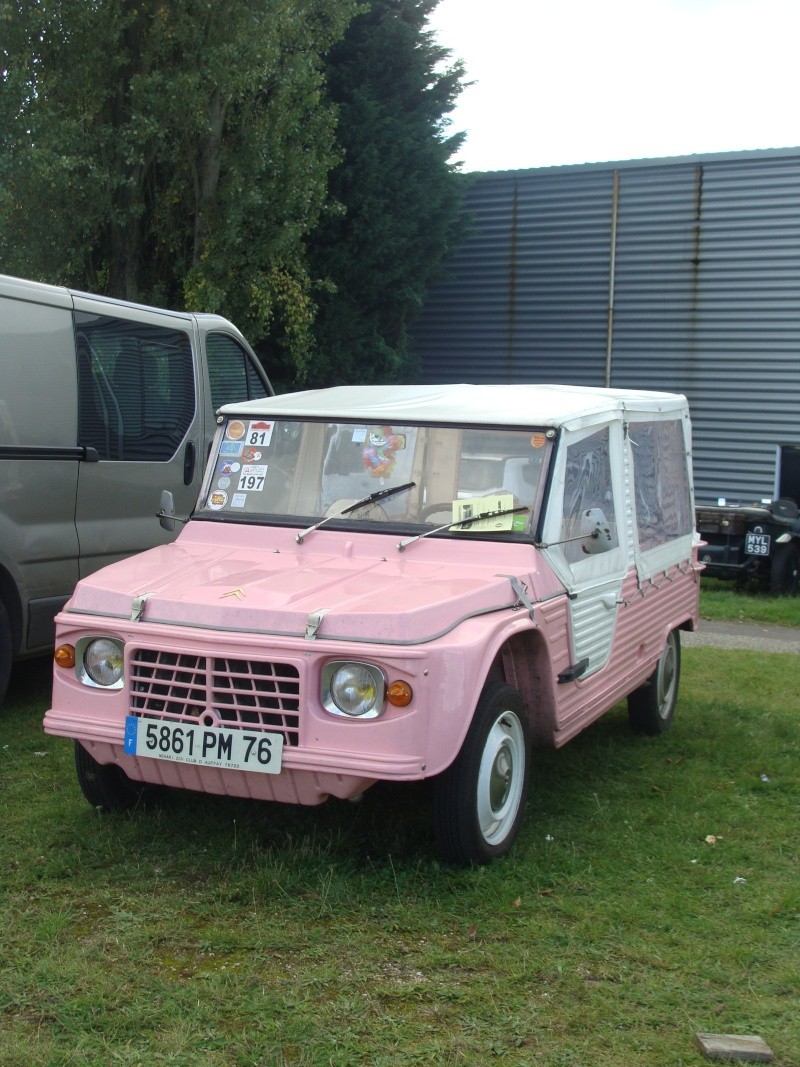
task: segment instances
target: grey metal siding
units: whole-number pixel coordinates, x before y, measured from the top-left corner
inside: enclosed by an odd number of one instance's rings
[[[431,290],[414,338],[424,381],[554,381],[604,385],[610,353],[610,385],[675,390],[687,394],[692,407],[697,498],[701,501],[757,499],[772,492],[776,445],[800,441],[800,153],[798,149],[473,176],[465,201],[473,229],[449,264],[449,276]],[[615,172],[618,180],[617,212],[613,209]]]

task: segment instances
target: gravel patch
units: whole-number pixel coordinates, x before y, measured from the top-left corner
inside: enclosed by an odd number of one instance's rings
[[[800,629],[770,625],[710,621],[700,619],[700,629],[696,633],[681,632],[681,642],[685,647],[700,646],[712,646],[727,649],[742,649],[774,653],[789,653],[800,654]]]

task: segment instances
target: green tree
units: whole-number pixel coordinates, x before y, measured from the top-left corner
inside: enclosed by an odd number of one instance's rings
[[[218,310],[232,317],[253,341],[268,337],[288,350],[298,380],[306,375],[313,307],[302,239],[316,223],[327,196],[327,175],[337,159],[335,110],[324,96],[323,56],[341,36],[357,8],[354,0],[0,0],[0,270],[169,306]]]
[[[460,178],[450,160],[462,139],[448,134],[449,116],[462,86],[463,69],[425,27],[439,0],[372,0],[368,11],[352,20],[344,37],[328,54],[327,71],[329,93],[339,110],[338,140],[344,156],[331,175],[329,186],[333,205],[309,240],[312,272],[323,284],[316,298],[319,308],[314,330],[317,347],[311,377],[315,383],[392,381],[413,375],[408,346],[408,330],[428,286],[456,238],[460,198]]]

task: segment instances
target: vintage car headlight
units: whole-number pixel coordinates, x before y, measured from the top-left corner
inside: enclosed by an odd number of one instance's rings
[[[384,701],[386,683],[382,672],[373,665],[355,662],[334,661],[327,664],[323,672],[321,697],[323,705],[330,713],[355,718],[376,718],[381,712]]]
[[[76,644],[76,664],[80,679],[85,685],[107,688],[121,688],[123,683],[124,658],[123,643],[114,639],[102,637],[83,639]]]

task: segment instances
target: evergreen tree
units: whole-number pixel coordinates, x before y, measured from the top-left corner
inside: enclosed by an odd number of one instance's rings
[[[317,348],[309,378],[315,384],[392,381],[413,376],[408,347],[408,329],[428,286],[455,239],[460,201],[460,178],[450,160],[462,137],[447,135],[448,116],[462,87],[463,65],[449,62],[449,51],[439,46],[425,24],[439,0],[372,0],[370,8],[351,22],[343,39],[330,50],[327,65],[328,90],[339,111],[338,138],[344,157],[331,174],[329,188],[334,205],[309,240],[312,272],[323,283],[317,296],[318,312],[314,330]]]
[[[323,56],[341,35],[356,9],[355,0],[0,0],[0,270],[56,283],[66,283],[124,298],[228,314],[255,341],[268,335],[287,348],[298,379],[305,375],[313,310],[302,239],[316,223],[327,196],[327,175],[337,159],[334,109],[324,95]]]

